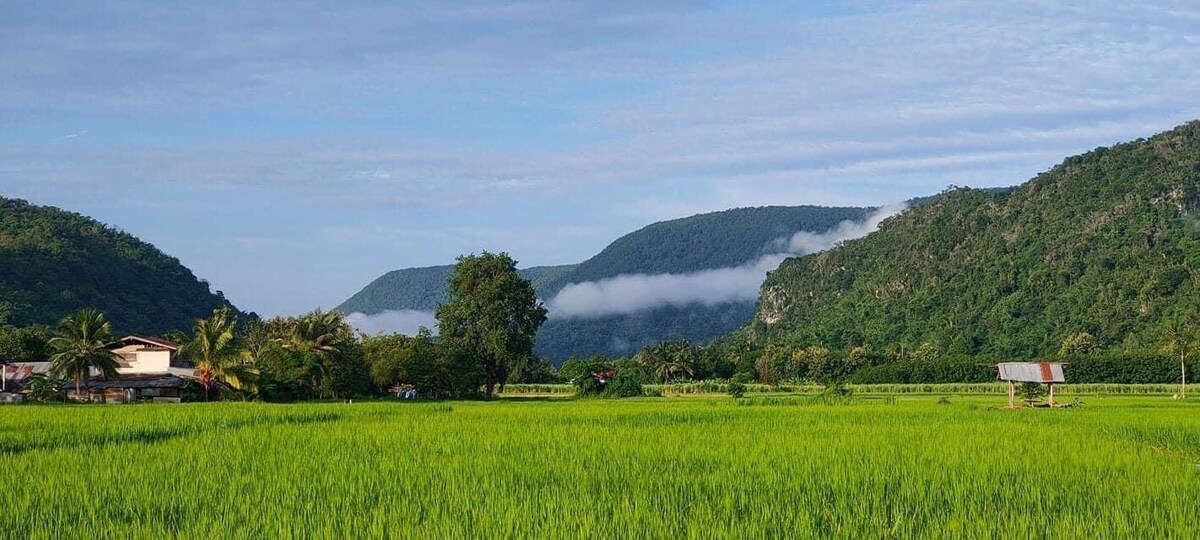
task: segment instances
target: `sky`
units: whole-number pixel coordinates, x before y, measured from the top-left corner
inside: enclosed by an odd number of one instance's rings
[[[0,194],[83,213],[149,241],[178,259],[244,310],[270,316],[333,307],[387,270],[452,262],[457,255],[485,250],[510,252],[524,266],[582,262],[617,237],[655,221],[741,206],[814,204],[884,205],[958,186],[985,187],[1015,185],[1084,150],[1154,134],[1200,116],[1200,5],[1190,2],[988,0],[755,2],[621,1],[244,3],[240,2],[0,2]]]

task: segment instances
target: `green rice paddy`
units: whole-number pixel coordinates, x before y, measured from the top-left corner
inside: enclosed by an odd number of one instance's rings
[[[762,396],[741,402],[717,396],[650,398],[629,401],[516,399],[493,402],[308,404],[276,405],[246,403],[116,406],[0,406],[0,538],[337,538],[366,537],[493,538],[1200,538],[1200,401],[1184,403],[1160,396],[1084,396],[1085,405],[1065,410],[1002,410],[1003,396],[952,397],[942,405],[936,395],[865,396],[847,404],[823,404],[796,396]]]

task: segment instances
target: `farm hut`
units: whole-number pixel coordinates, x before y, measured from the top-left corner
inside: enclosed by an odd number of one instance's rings
[[[1064,363],[1042,362],[1010,362],[997,364],[998,374],[998,379],[1009,383],[1009,408],[1015,408],[1015,384],[1019,382],[1024,383],[1033,383],[1046,384],[1048,388],[1048,406],[1054,406],[1054,384],[1065,382],[1065,378],[1063,370]]]

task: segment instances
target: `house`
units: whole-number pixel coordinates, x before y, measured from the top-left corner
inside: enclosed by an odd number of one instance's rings
[[[80,395],[76,395],[74,381],[63,384],[70,399],[115,403],[130,403],[142,401],[177,402],[181,400],[183,388],[196,378],[195,370],[191,368],[178,356],[179,344],[165,339],[131,335],[106,345],[118,358],[117,379],[106,379],[93,370],[91,377],[82,382]],[[4,366],[5,383],[10,392],[21,392],[31,378],[50,374],[50,362],[8,364]]]
[[[117,379],[106,379],[94,376],[84,383],[86,395],[80,398],[92,401],[129,403],[138,401],[179,402],[182,396],[182,390],[189,380],[195,380],[195,372],[178,356],[179,344],[165,339],[133,335],[129,335],[107,346],[118,358]],[[73,385],[68,392],[74,397]]]
[[[50,373],[50,362],[5,363],[0,368],[0,403],[20,401],[28,381],[33,377],[46,376]]]

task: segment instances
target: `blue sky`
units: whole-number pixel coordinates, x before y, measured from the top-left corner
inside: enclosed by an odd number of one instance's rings
[[[269,316],[334,306],[385,270],[441,263],[481,249],[510,251],[524,266],[579,262],[618,236],[653,221],[738,206],[777,204],[883,204],[939,191],[950,184],[982,187],[1017,184],[1074,153],[1159,132],[1200,116],[1200,8],[1193,2],[932,1],[928,2],[532,2],[286,3],[0,2],[0,193],[87,214],[146,239],[180,260],[243,308]]]

